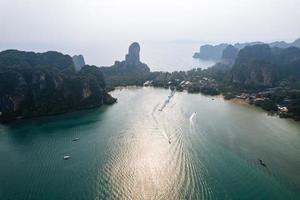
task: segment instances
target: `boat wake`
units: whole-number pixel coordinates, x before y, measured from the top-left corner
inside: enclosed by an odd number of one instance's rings
[[[171,99],[174,95],[176,91],[177,90],[172,90],[170,94],[170,96],[169,94],[167,100],[165,100],[164,104],[162,106],[159,110],[159,111],[163,111],[164,109],[170,101]]]
[[[195,117],[197,113],[195,112],[193,113],[192,113],[189,119],[190,123],[190,126],[193,126],[194,124],[194,117]]]

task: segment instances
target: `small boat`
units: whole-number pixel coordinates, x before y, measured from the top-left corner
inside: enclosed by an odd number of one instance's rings
[[[65,160],[66,160],[70,158],[71,157],[67,155],[62,158]]]
[[[213,97],[212,100],[215,100]]]
[[[80,138],[75,138],[71,141],[78,141],[79,139]]]
[[[263,165],[261,166],[266,167],[266,165],[263,160],[259,159],[260,165]]]
[[[168,144],[171,144],[171,140],[167,141],[170,143]]]

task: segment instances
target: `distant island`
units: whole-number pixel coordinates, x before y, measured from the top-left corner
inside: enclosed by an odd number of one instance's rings
[[[209,45],[209,44],[201,46],[199,52],[194,53],[193,57],[205,60],[207,60],[222,61],[225,52],[227,47],[230,46],[234,48],[238,51],[246,47],[247,46],[251,46],[261,44],[265,44],[265,43],[257,41],[258,42],[241,43],[237,43],[232,45],[227,43],[224,43],[216,45]],[[291,43],[288,43],[284,41],[278,41],[270,43],[268,45],[273,48],[274,47],[281,48],[296,47],[300,48],[300,38]]]
[[[185,90],[190,93],[202,93],[206,95],[223,95],[225,99],[239,98],[273,113],[278,113],[280,117],[289,118],[300,120],[300,50],[297,46],[299,39],[289,45],[281,42],[266,44],[256,42],[231,45],[224,44],[218,45],[215,58],[221,54],[221,60],[216,64],[206,69],[199,68],[186,71],[162,72],[151,72],[150,68],[140,60],[140,45],[136,42],[131,44],[123,61],[116,61],[112,66],[101,67],[86,65],[82,55],[72,57],[56,52],[37,53],[8,50],[0,53],[0,121],[6,121],[21,118],[35,117],[63,113],[75,110],[97,107],[106,104],[111,104],[117,101],[107,93],[119,86],[149,86],[167,88],[178,91]],[[212,47],[204,47],[213,51]]]

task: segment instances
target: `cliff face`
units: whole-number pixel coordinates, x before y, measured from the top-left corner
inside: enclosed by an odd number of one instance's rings
[[[232,82],[246,86],[257,86],[270,87],[275,85],[279,81],[291,77],[300,78],[300,49],[294,47],[290,47],[285,49],[273,48],[271,49],[268,45],[264,44],[265,45],[260,45],[248,46],[241,50],[240,51],[237,57],[234,65],[232,69]]]
[[[218,61],[222,61],[223,59],[224,53],[225,55],[229,52],[227,51],[233,51],[233,47],[235,52],[235,49],[237,49],[237,51],[246,47],[247,46],[251,46],[259,44],[264,44],[261,42],[253,42],[249,43],[237,43],[233,45],[228,44],[224,43],[217,45],[204,45],[200,47],[200,51],[194,54],[193,58],[199,58],[205,60],[211,60]]]
[[[83,56],[81,55],[74,55],[72,58],[75,68],[76,71],[78,71],[85,65],[85,61]]]
[[[140,45],[136,42],[132,43],[129,47],[128,53],[125,57],[125,62],[129,67],[132,66],[139,66],[137,65],[141,64],[140,59]]]
[[[95,107],[104,104],[109,104],[115,101],[105,90],[105,83],[100,69],[94,66],[85,66],[77,73],[75,72],[71,57],[56,52],[36,54],[31,52],[9,51],[0,52],[0,121],[12,120],[18,117],[32,117],[62,113],[74,110]]]
[[[205,60],[215,60],[217,61],[221,59],[223,51],[229,44],[220,44],[218,45],[214,45],[216,46],[210,45],[204,45],[200,47],[200,51],[197,53],[195,53],[193,57],[195,58],[199,58]]]
[[[264,44],[260,45],[248,46],[241,50],[240,51],[238,54],[238,56],[235,62],[236,65],[251,63],[255,61],[265,61],[270,62],[272,59],[272,54],[271,49],[268,45]]]
[[[300,48],[300,38],[296,40],[292,43],[291,44],[290,46],[296,47]]]
[[[223,51],[222,56],[222,63],[229,66],[230,67],[234,65],[232,64],[234,64],[238,54],[239,50],[233,46],[232,45],[228,45]]]

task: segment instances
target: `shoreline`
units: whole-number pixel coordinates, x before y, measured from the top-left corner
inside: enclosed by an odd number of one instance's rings
[[[202,92],[191,93],[186,89],[182,89],[184,90],[176,90],[176,92],[185,92],[188,94],[200,94],[209,98],[215,97],[217,98],[221,98],[225,101],[228,101],[234,104],[240,105],[244,105],[253,106],[260,109],[270,116],[275,116],[281,119],[286,119],[291,120],[295,122],[300,123],[300,121],[290,117],[280,117],[280,115],[276,112],[272,112],[264,110],[263,108],[259,106],[255,106],[254,104],[249,103],[246,99],[236,98],[236,97],[229,99],[225,99],[225,97],[223,93],[222,93],[218,95],[212,95],[201,93]],[[87,110],[94,110],[103,107],[108,106],[108,104],[103,104],[101,105],[93,106],[82,108],[80,108],[64,112],[56,113],[45,115],[26,117],[18,118],[18,117],[13,119],[0,121],[0,124],[10,124],[15,122],[19,122],[32,119],[38,119],[57,116],[66,115],[72,113],[74,113]],[[170,90],[172,91],[171,87],[167,88],[166,87],[152,86],[131,85],[127,85],[129,86],[118,86],[114,88],[109,92],[112,92],[118,90],[120,91],[124,89],[141,89],[145,87],[146,88],[156,88]]]
[[[297,120],[291,117],[280,117],[280,115],[278,111],[274,112],[276,111],[271,112],[271,111],[264,110],[262,107],[258,106],[255,105],[250,103],[245,99],[235,98],[237,97],[228,100],[224,99],[224,96],[222,95],[224,100],[228,101],[234,104],[241,105],[245,105],[260,109],[260,110],[264,112],[268,115],[271,116],[275,116],[281,119],[291,120],[292,121],[300,124],[300,120]]]
[[[114,103],[110,104],[93,105],[91,106],[81,107],[74,109],[66,111],[54,113],[47,114],[43,115],[31,116],[28,117],[18,116],[12,119],[9,119],[0,121],[0,124],[5,125],[6,125],[18,122],[22,122],[27,120],[36,119],[40,119],[50,117],[60,116],[74,113],[78,112],[95,110],[98,109],[108,106],[113,105],[111,104],[117,103],[117,99]]]
[[[220,94],[216,95],[205,94],[200,92],[195,92],[191,93],[186,89],[182,89],[184,90],[176,90],[176,92],[185,92],[188,94],[200,94],[207,97],[211,98],[218,97],[216,98],[221,98],[225,101],[228,101],[235,104],[240,105],[245,105],[252,106],[256,108],[258,108],[270,116],[275,116],[281,119],[286,119],[291,120],[295,122],[300,123],[300,120],[296,120],[295,118],[291,117],[281,117],[279,113],[279,111],[268,111],[264,109],[260,106],[256,106],[255,104],[251,104],[247,99],[243,99],[235,97],[230,99],[225,99],[225,97],[224,93],[221,92]],[[121,90],[124,88],[128,88],[130,89],[147,87],[158,88],[163,89],[172,90],[171,87],[165,88],[167,87],[151,86],[132,85],[128,85],[130,86],[118,86],[113,89],[116,89]]]
[[[245,100],[237,98],[233,98],[229,100],[226,100],[227,101],[231,102],[235,104],[242,105],[252,105]],[[223,95],[222,96],[224,99],[225,100],[225,99]]]
[[[292,117],[280,117],[279,111],[268,111],[264,109],[260,106],[256,106],[255,104],[251,104],[247,99],[243,99],[235,97],[230,99],[225,99],[225,97],[224,93],[220,92],[220,94],[216,95],[204,94],[206,93],[198,92],[188,92],[188,89],[184,88],[181,90],[176,90],[176,92],[185,92],[189,94],[200,94],[211,98],[215,97],[219,97],[226,101],[228,101],[232,103],[240,105],[244,105],[253,106],[260,109],[270,116],[275,116],[281,119],[285,119],[292,120],[295,122],[300,123],[300,120],[298,120]],[[154,86],[148,85],[150,86],[134,85],[130,85],[128,86],[118,86],[114,88],[114,90],[117,89],[122,90],[122,88],[140,88],[147,87],[158,88],[163,89],[172,90],[171,86],[167,87],[158,86]]]

